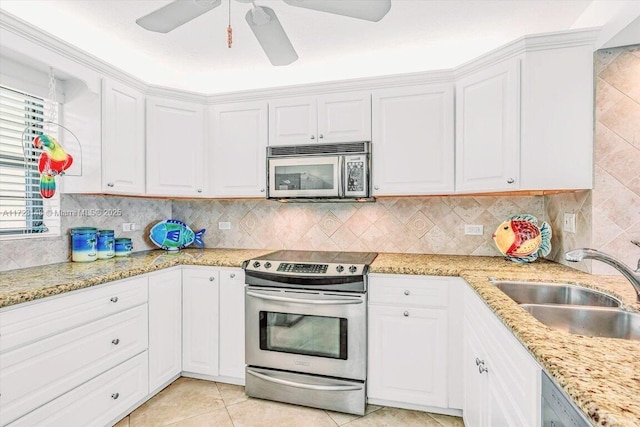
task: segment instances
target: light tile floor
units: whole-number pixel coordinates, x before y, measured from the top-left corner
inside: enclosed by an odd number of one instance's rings
[[[358,416],[251,398],[246,397],[244,387],[187,378],[180,378],[174,382],[117,424],[116,427],[159,427],[163,426],[180,427],[329,427],[343,426],[352,427],[412,427],[416,426],[435,427],[465,427],[461,418],[395,408],[368,405],[365,416]]]

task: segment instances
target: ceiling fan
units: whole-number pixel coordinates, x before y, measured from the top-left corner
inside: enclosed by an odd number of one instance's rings
[[[274,11],[270,7],[256,5],[253,0],[235,0],[242,3],[251,3],[252,7],[245,16],[247,22],[268,58],[273,65],[287,65],[297,60],[298,56]],[[136,20],[137,24],[150,31],[166,33],[219,6],[223,0],[174,0],[174,1]],[[376,22],[382,19],[390,9],[392,0],[282,0],[289,5]]]

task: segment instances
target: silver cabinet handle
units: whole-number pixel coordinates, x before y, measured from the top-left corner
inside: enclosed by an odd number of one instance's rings
[[[116,338],[117,339],[112,340],[112,344],[114,345],[118,345],[120,341],[120,340]]]
[[[264,193],[266,191],[264,190],[266,189],[262,188],[261,187],[260,192]]]
[[[404,311],[403,315],[406,317],[410,316],[409,315],[409,312],[408,311]]]
[[[113,393],[111,396],[111,398],[115,400],[119,398],[119,393]]]
[[[203,193],[201,192],[204,190],[200,189],[195,190],[199,193]]]
[[[231,279],[235,278],[235,273],[231,273],[230,276],[230,278],[233,278]]]
[[[315,138],[315,135],[311,135],[310,138],[312,140],[316,139]]]
[[[106,186],[110,187],[114,187],[114,183],[110,183],[112,182],[106,184],[108,185]]]
[[[507,183],[510,184],[512,184],[516,181],[512,178],[508,178],[510,179],[507,179]]]
[[[409,294],[410,296],[410,291],[409,290],[405,290],[404,293],[404,295],[408,296]]]
[[[480,374],[484,373],[488,373],[488,368],[485,367],[484,363],[481,363],[478,368]]]
[[[483,361],[482,361],[478,358],[475,359],[476,366],[478,366],[483,363],[485,362]]]
[[[273,377],[263,374],[254,371],[250,369],[246,369],[246,373],[266,381],[280,384],[293,387],[298,388],[321,391],[341,391],[362,390],[363,387],[358,385],[324,385],[306,384]]]
[[[323,139],[324,137],[324,135],[323,134],[319,134],[319,139]]]
[[[118,302],[118,298],[117,296],[115,297],[110,298],[110,300],[112,303],[116,303]]]
[[[209,281],[212,282],[216,279],[212,276],[210,278],[209,276]]]
[[[379,190],[381,188],[379,186],[375,185],[374,188],[375,190]]]
[[[246,295],[248,296],[257,298],[267,300],[298,303],[304,304],[319,305],[337,305],[358,304],[362,304],[364,300],[355,298],[353,299],[302,299],[286,297],[282,297],[270,295],[265,295],[253,292],[246,291]]]

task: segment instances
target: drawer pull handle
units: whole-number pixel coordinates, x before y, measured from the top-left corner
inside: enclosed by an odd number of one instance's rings
[[[212,276],[210,278],[209,276],[209,281],[212,282],[216,279]]]
[[[403,315],[406,317],[410,316],[409,315],[409,312],[408,311],[404,311]]]
[[[231,279],[235,278],[235,273],[231,273],[230,276],[230,278],[233,278]]]
[[[484,362],[480,364],[478,368],[480,374],[489,372],[488,371],[488,368],[485,367]]]
[[[118,345],[120,341],[120,340],[116,338],[117,339],[112,340],[112,344],[114,345]]]
[[[112,188],[113,186],[114,188],[114,183],[107,183],[107,186]]]
[[[115,297],[110,298],[110,301],[114,303],[117,303],[118,302],[118,298],[117,296]]]
[[[507,181],[508,184],[512,184],[516,181],[512,178],[508,178]]]
[[[409,290],[405,290],[404,293],[404,295],[408,296],[409,294],[410,296],[410,291]]]
[[[111,398],[115,400],[119,398],[119,393],[113,393],[111,396]]]

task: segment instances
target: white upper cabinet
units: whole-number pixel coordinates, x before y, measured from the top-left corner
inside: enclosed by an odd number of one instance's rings
[[[288,145],[322,143],[335,143],[365,141],[371,140],[371,95],[367,92],[348,92],[332,94],[281,99],[269,102],[269,145]]]
[[[105,193],[143,195],[145,191],[145,111],[143,94],[131,88],[108,79],[103,79],[102,88],[103,92],[102,103],[102,155],[103,163],[102,188]]]
[[[268,121],[267,117],[268,111],[267,101],[228,104],[212,106],[209,111],[210,141],[206,148],[209,167],[206,169],[208,188],[207,194],[216,197],[248,197],[264,196],[266,176],[265,168],[266,160],[267,132]]]
[[[422,85],[378,90],[372,93],[372,129],[373,196],[390,195],[450,194],[454,189],[454,102],[452,85]]]
[[[520,108],[520,59],[513,58],[461,78],[456,82],[456,192],[509,191],[519,189]]]
[[[147,172],[147,194],[152,195],[179,196],[197,197],[203,196],[204,182],[204,108],[201,104],[182,102],[158,98],[147,98],[147,142],[146,146]]]

